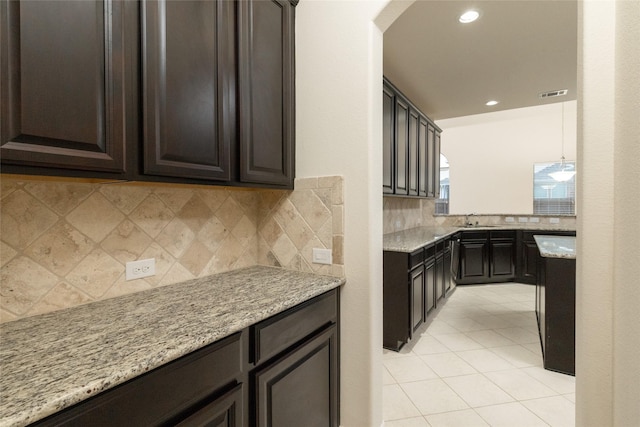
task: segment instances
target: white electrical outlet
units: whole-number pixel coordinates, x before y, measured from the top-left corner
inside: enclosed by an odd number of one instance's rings
[[[518,222],[521,223],[526,223],[528,222],[528,218],[526,217],[518,217]]]
[[[529,222],[532,223],[539,223],[539,218],[537,217],[529,217]]]
[[[552,224],[559,224],[560,220],[559,218],[550,218],[549,221]]]
[[[505,222],[510,223],[516,222],[515,221],[514,217],[505,217]]]
[[[312,253],[312,262],[319,264],[328,264],[328,265],[332,264],[332,253],[331,249],[327,249],[313,248]]]
[[[147,259],[134,261],[126,263],[126,280],[132,280],[151,276],[155,275],[155,258],[150,258],[152,259]]]

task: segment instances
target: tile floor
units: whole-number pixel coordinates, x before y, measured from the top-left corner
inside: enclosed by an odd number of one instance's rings
[[[535,286],[509,283],[458,287],[451,297],[427,325],[419,331],[420,335],[398,353],[384,350],[384,427],[407,427],[540,426],[571,427],[575,426],[575,377],[543,370],[534,308]]]

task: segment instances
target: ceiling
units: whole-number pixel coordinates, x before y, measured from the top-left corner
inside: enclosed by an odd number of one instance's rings
[[[502,1],[486,0],[452,0],[446,1],[418,0],[402,14],[384,34],[384,75],[414,103],[426,115],[435,120],[565,101],[576,99],[577,62],[577,2],[573,0]],[[459,24],[458,16],[470,8],[480,12],[480,18],[471,24]],[[569,89],[566,96],[540,99],[537,94],[560,89]],[[499,100],[498,104],[492,107],[484,105],[488,100]]]

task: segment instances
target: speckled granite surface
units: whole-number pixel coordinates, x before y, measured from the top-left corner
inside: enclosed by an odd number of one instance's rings
[[[539,251],[542,257],[551,258],[559,258],[576,259],[576,238],[571,236],[559,236],[539,235],[535,235],[534,238],[539,249]]]
[[[405,252],[409,253],[414,251],[437,240],[457,232],[461,228],[457,227],[418,227],[410,229],[383,235],[383,250],[388,251],[401,252]]]
[[[311,298],[343,284],[344,279],[297,272],[267,267],[252,267],[203,278],[38,316],[31,317],[0,325],[0,426],[22,426],[40,419],[191,352]]]
[[[387,251],[402,252],[410,253],[422,247],[454,233],[458,231],[481,230],[544,230],[567,231],[576,231],[562,227],[551,227],[538,224],[533,225],[520,225],[514,224],[506,226],[485,226],[461,227],[419,227],[392,233],[384,234],[383,239],[383,250]]]

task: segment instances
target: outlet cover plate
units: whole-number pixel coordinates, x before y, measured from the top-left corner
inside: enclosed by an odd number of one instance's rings
[[[151,276],[155,275],[155,258],[150,258],[152,259],[147,259],[134,261],[126,263],[125,280],[133,280],[137,279]]]
[[[319,264],[325,264],[332,265],[332,253],[331,249],[313,248],[312,253],[312,262]]]

